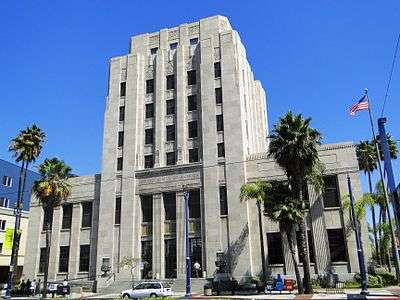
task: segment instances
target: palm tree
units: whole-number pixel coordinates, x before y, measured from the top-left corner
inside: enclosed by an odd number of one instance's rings
[[[299,294],[304,294],[304,288],[298,264],[298,258],[294,242],[296,238],[294,234],[296,224],[300,222],[304,216],[304,212],[302,208],[302,204],[296,199],[292,198],[292,193],[287,181],[271,181],[267,187],[266,187],[264,203],[264,211],[270,220],[278,222],[281,230],[286,236],[295,271],[297,283],[298,291]]]
[[[11,256],[11,264],[14,268],[10,269],[9,279],[10,289],[11,289],[12,282],[16,279],[12,277],[18,274],[11,269],[16,270],[18,263],[18,257],[20,237],[21,236],[20,227],[20,216],[23,204],[25,185],[28,167],[31,163],[35,162],[41,152],[43,143],[45,138],[45,133],[37,126],[34,123],[32,126],[20,131],[20,133],[10,142],[9,150],[17,163],[21,163],[17,193],[16,212],[16,218],[14,232],[12,253]]]
[[[252,199],[256,200],[258,211],[258,220],[259,226],[261,254],[262,272],[262,282],[266,285],[266,274],[265,255],[265,251],[263,235],[262,218],[261,206],[264,201],[265,197],[265,192],[268,185],[266,182],[261,181],[257,181],[257,182],[245,184],[241,187],[240,197],[241,201],[245,200]]]
[[[393,137],[388,133],[387,136],[387,140],[388,144],[389,152],[391,159],[397,159],[398,155],[398,151],[397,144]],[[384,160],[383,153],[379,136],[379,134],[374,141],[374,142],[378,143],[380,155],[380,159],[383,160]]]
[[[360,170],[364,171],[364,172],[368,177],[369,189],[369,193],[372,194],[373,192],[371,175],[377,167],[377,154],[375,150],[375,146],[374,143],[367,140],[365,140],[356,145],[356,153],[359,166]],[[372,217],[373,229],[374,240],[376,255],[378,262],[380,261],[380,255],[378,242],[375,209],[375,203],[371,203],[370,205]]]
[[[46,256],[44,272],[44,278],[43,283],[44,287],[43,292],[44,299],[47,295],[48,266],[49,262],[50,242],[52,226],[52,217],[54,208],[60,205],[62,201],[66,200],[70,194],[71,190],[71,186],[68,182],[68,178],[71,177],[71,169],[64,161],[57,158],[53,158],[49,159],[45,159],[43,163],[38,168],[41,178],[33,184],[33,193],[39,200],[42,205],[44,213],[44,226],[46,234]]]
[[[290,110],[287,114],[280,118],[279,122],[275,124],[271,136],[270,134],[269,156],[274,159],[277,163],[284,171],[287,177],[293,193],[293,197],[299,199],[304,212],[306,205],[304,198],[303,191],[306,185],[307,179],[311,179],[309,182],[314,185],[320,184],[322,180],[320,169],[321,164],[318,157],[318,147],[321,143],[321,135],[317,130],[310,127],[311,118],[305,118],[300,114],[294,116]],[[313,293],[311,281],[310,261],[308,248],[306,223],[305,216],[299,221],[300,241],[300,246],[303,262],[305,293]]]

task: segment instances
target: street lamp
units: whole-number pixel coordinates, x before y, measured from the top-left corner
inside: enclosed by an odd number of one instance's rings
[[[190,255],[189,234],[189,193],[185,188],[184,192],[185,208],[185,240],[186,260],[186,295],[184,296],[190,296],[191,294],[191,288],[190,273],[191,269],[190,262]]]

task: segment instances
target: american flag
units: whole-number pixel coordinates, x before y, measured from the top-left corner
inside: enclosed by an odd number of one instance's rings
[[[369,104],[368,100],[367,95],[364,95],[356,104],[352,105],[349,111],[350,115],[354,116],[357,111],[362,110],[366,110],[369,108]]]

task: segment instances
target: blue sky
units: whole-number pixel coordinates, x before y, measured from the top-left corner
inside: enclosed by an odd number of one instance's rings
[[[313,125],[323,133],[324,142],[357,141],[371,136],[366,112],[350,119],[347,108],[362,95],[364,88],[369,88],[375,114],[380,113],[396,39],[400,29],[400,5],[398,1],[222,1],[76,1],[4,1],[0,1],[0,79],[1,87],[0,158],[11,160],[7,149],[9,141],[21,128],[35,122],[47,133],[47,140],[40,161],[47,157],[57,156],[63,158],[77,174],[90,174],[100,172],[101,162],[102,128],[107,84],[108,61],[111,57],[128,53],[129,36],[154,31],[217,14],[225,15],[240,34],[256,78],[261,80],[268,94],[268,113],[270,126],[289,109],[313,118]],[[399,139],[400,109],[398,102],[400,95],[400,61],[394,74],[385,114],[388,118],[388,130]],[[395,172],[398,180],[400,164],[395,162]]]

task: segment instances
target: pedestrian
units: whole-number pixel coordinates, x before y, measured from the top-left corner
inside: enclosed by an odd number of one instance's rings
[[[197,260],[194,264],[194,268],[196,273],[196,277],[199,278],[199,274],[201,270],[201,266],[199,262]]]
[[[24,279],[23,278],[20,284],[20,287],[19,288],[21,296],[24,296],[26,291],[26,284]]]
[[[62,293],[64,297],[68,294],[69,294],[69,286],[67,278],[65,278],[62,285],[63,285],[62,288]]]
[[[37,283],[36,290],[35,289],[35,294],[40,294],[41,290],[41,279],[39,279]]]
[[[30,295],[35,296],[36,289],[37,283],[36,284],[36,279],[34,279],[31,283],[30,291]]]
[[[28,278],[26,283],[25,294],[29,296],[30,294],[31,282],[29,278]]]

